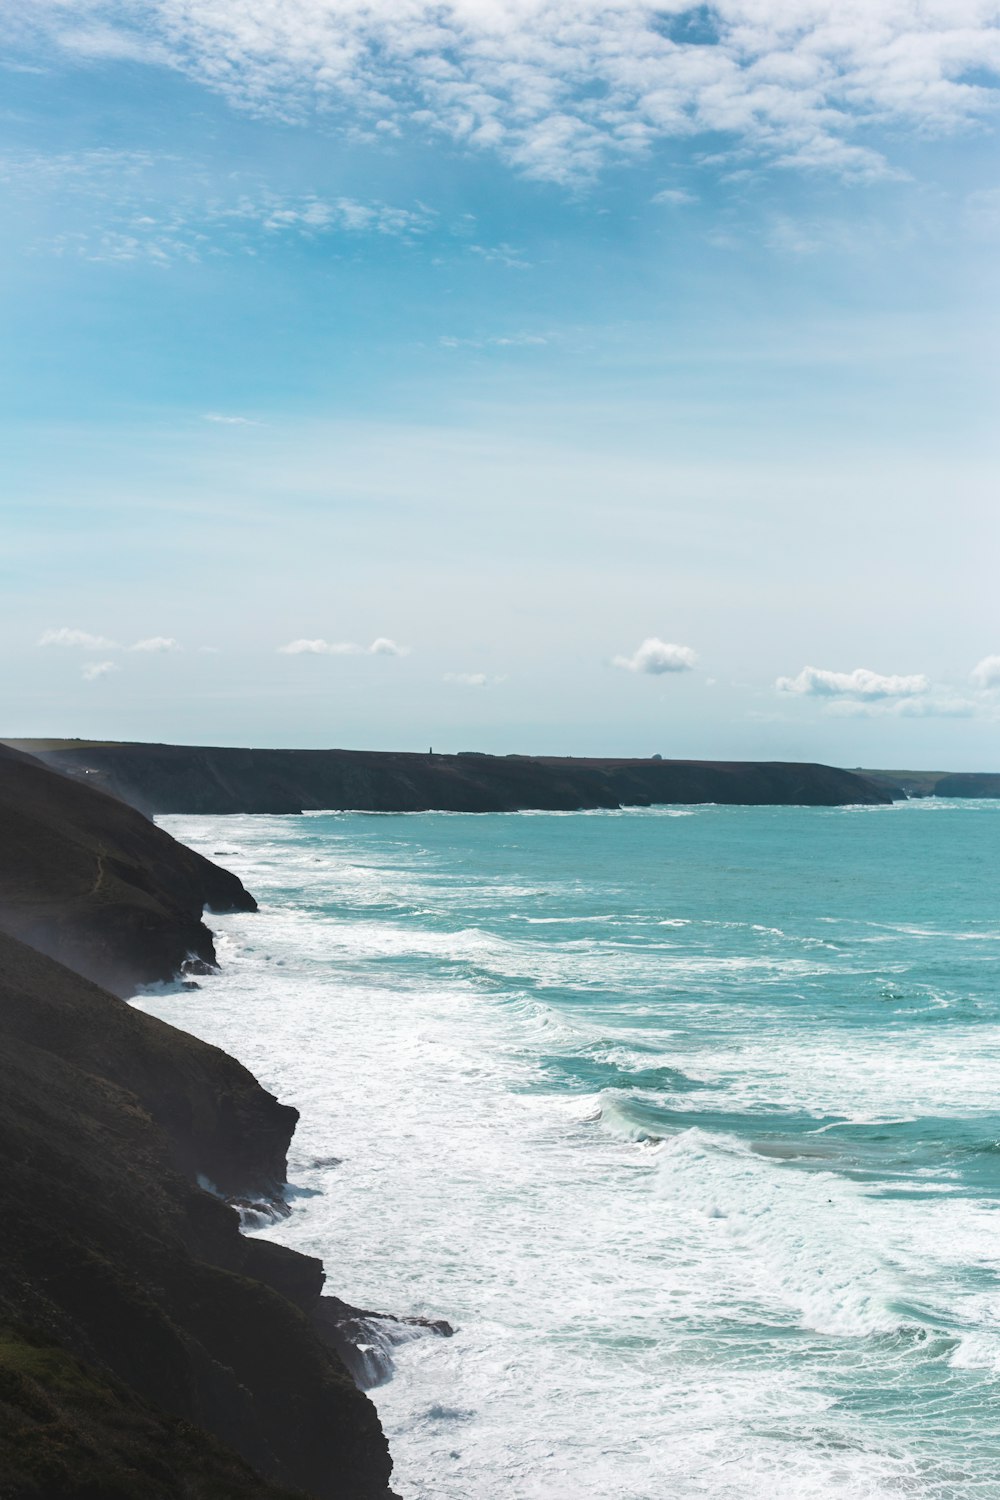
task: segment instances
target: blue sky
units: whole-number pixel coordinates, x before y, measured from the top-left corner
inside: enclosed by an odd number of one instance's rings
[[[996,136],[1000,6],[980,0],[734,0],[698,7],[619,0],[356,4],[351,0],[156,0],[43,0],[29,11],[0,7],[5,31],[2,190],[4,535],[2,587],[5,732],[238,743],[807,758],[850,764],[999,766],[1000,628],[996,606],[997,261],[1000,191]]]

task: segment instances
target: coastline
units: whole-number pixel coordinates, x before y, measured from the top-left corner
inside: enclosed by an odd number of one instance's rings
[[[221,1048],[143,1013],[120,997],[165,979],[179,979],[184,1004],[198,1004],[196,975],[216,972],[215,940],[201,919],[207,903],[256,922],[257,901],[237,878],[95,786],[0,746],[0,800],[9,815],[7,841],[0,845],[0,1033],[4,1036],[0,1148],[15,1166],[5,1187],[8,1222],[18,1224],[0,1255],[0,1461],[17,1481],[10,1500],[42,1500],[64,1492],[72,1467],[90,1472],[109,1497],[139,1492],[135,1475],[155,1471],[142,1493],[163,1500],[189,1482],[210,1483],[208,1494],[278,1496],[285,1484],[318,1500],[391,1500],[391,1458],[378,1416],[365,1394],[391,1376],[395,1348],[415,1337],[453,1332],[443,1319],[359,1308],[326,1289],[323,1261],[271,1237],[239,1234],[239,1221],[276,1226],[286,1216],[287,1154],[299,1116]],[[627,1125],[627,1140],[658,1149],[662,1140],[644,1123]],[[63,1490],[37,1475],[59,1472]]]
[[[0,1470],[9,1500],[47,1500],[54,1495],[171,1497],[187,1492],[232,1500],[300,1493],[321,1500],[391,1500],[391,1460],[377,1413],[361,1387],[387,1378],[394,1336],[407,1320],[358,1310],[325,1293],[322,1262],[240,1231],[240,1216],[285,1214],[287,1154],[299,1111],[278,1102],[234,1057],[138,1010],[121,998],[139,985],[179,978],[186,989],[198,988],[190,973],[216,970],[215,945],[200,916],[207,903],[251,914],[257,905],[241,883],[116,800],[5,748],[0,753],[0,800],[7,815],[0,850],[0,1148],[8,1165],[0,1192],[6,1230],[0,1257]],[[447,1324],[412,1322],[421,1331],[450,1334]]]
[[[352,750],[283,750],[144,744],[24,740],[10,742],[34,753],[46,764],[89,785],[98,786],[150,816],[171,814],[298,813],[306,810],[503,812],[524,810],[571,811],[666,804],[811,805],[885,804],[906,794],[897,787],[853,771],[814,763],[669,760],[658,756],[641,759],[356,751]]]
[[[395,1488],[415,1500],[488,1500],[496,1494],[707,1495],[820,1494],[841,1500],[891,1493],[901,1471],[927,1473],[926,1494],[954,1500],[988,1473],[993,1339],[974,1309],[975,1267],[961,1264],[976,1236],[984,1174],[995,1181],[995,1004],[987,982],[996,922],[976,875],[996,836],[995,808],[916,802],[893,809],[677,809],[592,816],[176,819],[164,826],[201,850],[222,850],[262,902],[262,918],[222,918],[224,970],[199,996],[156,997],[155,1011],[238,1053],[270,1088],[304,1110],[290,1165],[296,1213],[262,1231],[268,1239],[336,1261],[343,1296],[365,1308],[390,1284],[404,1307],[442,1311],[459,1325],[454,1342],[423,1340],[399,1351],[397,1377],[375,1396],[398,1468]],[[937,1402],[970,1434],[961,1454],[923,1416]],[[929,868],[960,883],[950,904],[925,876]],[[907,1401],[884,1402],[881,1392],[898,1377]],[[829,1455],[850,1454],[856,1482]],[[946,1094],[950,1124],[932,1118]]]

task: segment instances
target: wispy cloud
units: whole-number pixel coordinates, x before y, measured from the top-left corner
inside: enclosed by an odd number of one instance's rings
[[[468,246],[469,252],[479,257],[488,263],[499,264],[515,270],[531,270],[531,263],[525,259],[522,251],[506,243],[501,243],[494,246],[472,244]]]
[[[119,666],[116,662],[109,660],[86,663],[83,667],[81,673],[83,680],[87,682],[93,682],[120,670]]]
[[[154,636],[135,641],[129,648],[130,651],[144,653],[164,653],[181,651],[180,643],[172,637]]]
[[[446,683],[459,686],[479,689],[501,684],[507,680],[506,675],[490,675],[484,672],[446,672],[442,680]]]
[[[312,655],[351,656],[368,655],[402,657],[409,654],[409,648],[400,645],[390,638],[378,637],[367,647],[354,642],[332,642],[321,638],[311,639],[300,638],[292,641],[278,648],[279,654],[294,655]]]
[[[45,630],[36,644],[43,647],[56,646],[91,650],[108,649],[120,649],[118,642],[99,635],[78,629],[64,627]]]
[[[550,337],[538,334],[522,333],[515,333],[508,335],[500,335],[477,337],[461,337],[446,335],[440,336],[439,343],[442,347],[452,349],[466,348],[481,349],[528,349],[544,347],[550,343]]]
[[[182,647],[174,637],[159,635],[142,638],[127,646],[115,640],[75,628],[62,627],[44,631],[37,643],[40,647],[64,647],[87,650],[123,650],[150,654],[179,651]]]
[[[246,199],[234,209],[220,211],[219,217],[252,219],[271,232],[290,231],[311,236],[339,232],[356,235],[373,233],[391,236],[402,236],[422,233],[430,227],[434,219],[432,211],[424,205],[410,209],[373,201],[366,202],[343,196],[328,201],[312,195],[298,200],[284,200],[264,197],[261,201]]]
[[[214,412],[203,413],[203,420],[217,424],[233,426],[258,426],[263,425],[253,419],[237,415]]]
[[[695,196],[685,190],[674,188],[664,188],[653,195],[650,201],[654,204],[677,206],[686,206],[694,204],[698,200]]]
[[[834,671],[807,666],[795,677],[778,677],[775,686],[779,692],[803,696],[865,700],[911,697],[927,693],[930,689],[930,680],[924,674],[902,675],[885,675],[860,667],[850,672]]]
[[[833,699],[826,706],[826,712],[830,717],[855,719],[914,718],[918,719],[937,718],[968,718],[992,714],[992,710],[979,700],[943,692],[924,696],[868,701],[853,699]]]
[[[686,672],[693,669],[697,661],[695,650],[687,646],[664,642],[657,637],[644,639],[632,656],[617,656],[613,658],[613,666],[635,673],[657,675]]]
[[[17,14],[20,39],[33,29],[88,61],[99,56],[166,62],[217,90],[240,108],[293,120],[315,112],[341,112],[350,129],[392,135],[408,121],[425,132],[446,134],[471,149],[492,151],[528,175],[565,182],[643,153],[657,140],[712,132],[777,165],[871,178],[888,171],[880,152],[857,139],[860,126],[873,125],[946,133],[995,112],[998,103],[988,76],[1000,67],[1000,29],[994,0],[709,0],[527,0],[501,5],[475,0],[282,0],[165,0],[139,7],[126,0],[64,0]]]
[[[76,223],[47,242],[54,253],[93,262],[125,265],[146,262],[165,269],[180,263],[196,263],[209,256],[254,254],[278,243],[378,237],[409,241],[432,230],[437,222],[434,211],[421,201],[407,206],[343,196],[321,197],[312,192],[294,196],[275,192],[265,178],[244,173],[221,184],[212,179],[203,162],[165,153],[83,150],[76,153],[0,153],[0,180],[23,198],[58,195],[76,206]],[[207,420],[229,421],[225,413],[205,413]]]

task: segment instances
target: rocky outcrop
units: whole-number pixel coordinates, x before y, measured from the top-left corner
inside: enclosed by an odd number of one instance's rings
[[[338,1354],[362,1391],[373,1389],[391,1379],[394,1371],[394,1352],[399,1346],[427,1335],[449,1338],[455,1331],[446,1320],[399,1316],[356,1308],[333,1296],[324,1296],[311,1309],[311,1321],[319,1336]]]
[[[1000,773],[976,772],[951,773],[938,771],[899,771],[865,770],[862,774],[891,794],[895,800],[931,797],[958,798],[1000,798]]]
[[[213,965],[216,957],[211,933],[202,920],[203,911],[255,910],[255,903],[238,878],[174,840],[135,809],[102,792],[85,777],[79,782],[0,744],[0,928],[120,994],[132,993],[141,984],[171,979],[189,962]]]
[[[891,801],[890,793],[858,774],[818,764],[755,762],[562,758],[468,754],[448,755],[329,750],[274,750],[80,742],[37,751],[49,764],[74,777],[96,784],[147,813],[294,813],[309,809],[345,809],[388,812],[443,810],[470,812],[591,809],[678,803],[842,805]]]
[[[1000,773],[953,773],[941,776],[935,784],[934,796],[950,798],[1000,798]]]
[[[283,1177],[283,1155],[296,1116],[267,1095],[240,1066],[219,1052],[130,1009],[119,999],[8,936],[0,935],[0,1307],[0,1494],[7,1500],[153,1496],[271,1497],[280,1486],[326,1500],[389,1500],[390,1459],[375,1410],[307,1317],[319,1304],[324,1278],[320,1263],[268,1242],[242,1237],[234,1209],[194,1185],[193,1173],[262,1191]]]

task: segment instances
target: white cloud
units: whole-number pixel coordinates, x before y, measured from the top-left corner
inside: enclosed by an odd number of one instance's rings
[[[482,349],[487,348],[533,348],[547,346],[550,341],[550,337],[526,333],[518,333],[504,336],[490,336],[478,338],[469,338],[444,335],[439,338],[439,344],[443,347],[451,349],[466,348]]]
[[[296,655],[308,654],[315,655],[332,655],[337,656],[358,655],[363,653],[363,648],[355,643],[349,642],[329,642],[324,639],[300,639],[294,640],[278,648],[279,654]]]
[[[862,125],[945,133],[995,112],[998,99],[984,77],[1000,68],[1000,27],[996,0],[712,0],[703,6],[685,0],[364,0],[151,0],[61,0],[61,4],[31,7],[8,22],[22,38],[33,28],[85,58],[127,56],[170,62],[243,108],[292,120],[316,111],[340,111],[350,129],[395,133],[407,119],[429,134],[443,133],[472,149],[491,150],[530,176],[566,181],[643,153],[658,139],[718,133],[775,164],[870,178],[887,172],[880,153],[855,139]]]
[[[81,630],[64,627],[57,629],[49,629],[43,632],[37,644],[44,647],[53,646],[80,648],[91,650],[108,649],[120,649],[118,642]]]
[[[174,638],[159,636],[154,636],[137,641],[129,647],[129,651],[149,653],[163,653],[179,651],[181,648],[179,642]]]
[[[698,657],[690,647],[665,642],[653,636],[644,640],[631,657],[617,656],[613,659],[613,665],[630,672],[657,675],[682,672],[693,669]]]
[[[353,642],[330,642],[324,639],[296,639],[278,648],[279,654],[296,655],[320,655],[343,656],[371,655],[400,657],[409,654],[409,648],[401,646],[390,638],[378,637],[367,648]]]
[[[654,204],[681,206],[691,205],[698,201],[696,197],[690,193],[681,189],[665,188],[654,194],[650,201]]]
[[[480,672],[473,673],[457,672],[449,672],[444,674],[443,681],[452,684],[477,688],[485,688],[489,682],[487,674]]]
[[[929,692],[930,681],[924,674],[902,675],[882,675],[864,668],[857,668],[850,672],[838,672],[806,666],[795,678],[779,677],[775,684],[777,691],[804,696],[853,699],[863,701],[910,697]]]
[[[1000,655],[992,655],[984,658],[975,666],[970,674],[971,681],[979,688],[983,690],[989,690],[1000,687]]]
[[[203,413],[203,420],[219,424],[238,426],[260,426],[260,423],[246,417],[213,412]]]
[[[82,676],[84,681],[91,682],[98,680],[121,669],[114,661],[106,660],[104,661],[86,663],[82,669]]]

